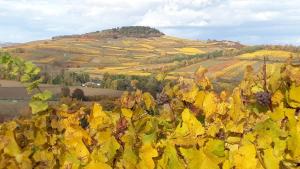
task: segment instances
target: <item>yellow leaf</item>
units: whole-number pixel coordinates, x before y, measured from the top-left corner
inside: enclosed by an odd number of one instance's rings
[[[209,139],[209,140],[206,144],[204,149],[206,153],[211,153],[216,156],[220,157],[224,157],[225,155],[225,145],[224,141],[215,139]]]
[[[99,133],[98,138],[99,142],[101,145],[101,147],[98,147],[94,149],[91,155],[91,158],[96,161],[105,162],[112,162],[113,159],[117,152],[117,151],[120,147],[120,145],[115,138],[110,133],[109,136],[107,132],[104,132],[100,135]],[[103,137],[103,138],[101,137],[102,135]]]
[[[7,131],[5,135],[5,137],[7,144],[4,149],[4,152],[9,155],[14,157],[18,155],[19,153],[20,155],[20,149],[18,145],[15,140],[14,135],[15,134],[11,131]]]
[[[237,88],[236,87],[233,91],[231,101],[231,110],[229,111],[229,115],[235,123],[236,122],[237,122],[242,119],[247,117],[248,114],[245,112],[244,112],[242,108],[243,108],[243,104],[241,96],[241,89]]]
[[[203,91],[199,91],[196,96],[195,98],[195,102],[194,105],[198,108],[203,109],[203,103],[205,96],[205,92]]]
[[[112,122],[112,119],[103,111],[101,106],[100,105],[95,103],[93,107],[93,110],[89,118],[89,126],[91,130],[93,133],[97,131],[97,129],[105,128],[109,126]]]
[[[276,91],[281,83],[281,65],[274,65],[273,67],[273,71],[272,69],[271,73],[267,73],[272,75],[271,76],[269,79],[269,84],[271,88],[272,91]]]
[[[151,144],[145,144],[140,148],[139,155],[139,156],[141,159],[140,163],[138,165],[140,169],[153,169],[155,168],[155,164],[153,160],[153,157],[157,157],[158,155],[158,154],[157,150],[153,148]]]
[[[209,80],[205,75],[205,72],[206,74],[208,70],[206,68],[200,67],[195,73],[195,81],[198,85],[202,87],[202,89],[207,89],[212,88],[212,86]]]
[[[188,89],[184,89],[180,90],[179,94],[183,95],[182,96],[182,100],[186,101],[190,103],[194,103],[194,102],[199,90],[198,87],[193,83],[189,83],[191,84],[187,84],[190,86],[186,88]]]
[[[42,150],[35,152],[33,155],[33,157],[34,161],[39,162],[43,162],[45,163],[52,162],[54,158],[52,153],[47,151],[48,150]]]
[[[47,141],[47,137],[45,132],[40,130],[36,132],[38,133],[37,134],[35,138],[34,143],[37,145],[42,145],[46,143]]]
[[[86,131],[79,127],[67,127],[64,136],[64,143],[70,152],[71,152],[80,159],[80,161],[84,164],[87,162],[90,154],[89,151],[86,146],[83,142],[83,139],[87,140],[88,143],[90,140],[91,139]]]
[[[291,131],[289,132],[290,136],[287,140],[287,147],[289,151],[290,149],[292,157],[296,160],[299,161],[300,161],[300,130],[300,122],[298,121],[297,123],[295,122],[290,123],[295,125],[291,125]],[[293,115],[292,115],[293,117],[295,116]],[[288,118],[291,119],[291,117]]]
[[[165,147],[162,157],[158,162],[157,167],[157,169],[184,169],[186,168],[182,159],[178,157],[177,151],[176,150],[173,144],[172,144],[168,142]]]
[[[256,150],[253,144],[248,144],[240,147],[236,153],[235,153],[233,157],[234,161],[234,166],[235,164],[236,169],[255,169],[257,168],[257,164],[258,162],[256,158]]]
[[[24,151],[20,154],[16,156],[16,160],[19,164],[20,168],[25,169],[30,169],[34,168],[32,166],[32,162],[30,158],[29,157],[32,153],[32,151],[30,150],[26,150]],[[51,167],[53,166],[53,163],[54,165],[53,161],[46,161],[50,163],[51,163],[51,164],[47,166]],[[1,163],[0,165],[1,167]],[[52,166],[50,165],[52,164]]]
[[[100,162],[96,162],[93,161],[91,162],[86,166],[82,168],[84,169],[112,169],[110,166],[104,163]]]
[[[96,103],[95,103],[93,107],[93,110],[91,116],[92,118],[103,117],[104,115],[103,116],[102,106],[100,104]]]
[[[180,148],[180,151],[184,157],[186,159],[187,163],[189,169],[219,169],[217,160],[215,161],[204,153],[202,149],[198,150],[195,148],[190,148],[186,149],[184,148]]]
[[[290,106],[295,108],[300,107],[300,86],[296,87],[295,83],[294,85],[293,83],[288,93],[289,94],[288,97],[288,103]]]
[[[136,168],[136,166],[138,158],[136,154],[134,153],[133,148],[132,146],[125,145],[124,153],[123,153],[122,157],[119,162],[118,164],[117,162],[117,167],[122,168],[126,168],[124,169],[131,168],[133,169]]]
[[[203,110],[205,114],[206,119],[207,118],[214,114],[217,110],[217,98],[215,94],[211,92],[207,94],[204,99],[203,104]]]
[[[272,120],[276,121],[280,121],[285,118],[284,107],[283,109],[283,104],[279,105],[281,106],[275,108],[274,111],[275,112],[270,112],[269,115]]]
[[[122,108],[121,111],[123,116],[125,116],[125,117],[130,119],[132,117],[133,113],[130,109],[124,108]]]
[[[150,110],[152,107],[153,109],[155,104],[154,99],[150,93],[146,92],[147,93],[143,93],[143,97],[147,110]]]
[[[71,153],[73,152],[68,152],[64,154],[60,159],[60,164],[61,164],[60,168],[63,169],[79,169],[81,161],[80,163],[80,161],[78,157],[74,154]]]
[[[193,136],[196,136],[204,134],[205,131],[203,127],[199,121],[196,118],[190,111],[189,109],[185,109],[182,113],[182,124],[179,124],[176,129],[175,133],[179,136],[184,136],[190,134]]]
[[[266,169],[277,169],[281,168],[279,166],[280,159],[276,157],[273,153],[273,151],[270,147],[269,149],[264,150],[264,155],[263,157],[264,163],[266,167]]]

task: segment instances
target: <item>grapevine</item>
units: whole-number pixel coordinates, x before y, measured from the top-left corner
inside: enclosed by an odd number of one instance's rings
[[[17,57],[12,57],[10,54],[6,53],[2,53],[0,50],[0,66],[2,66],[3,70],[7,75],[15,78],[25,85],[27,90],[29,94],[33,92],[34,92],[34,94],[29,104],[32,110],[32,113],[35,114],[39,112],[45,111],[48,107],[47,100],[49,100],[52,96],[51,92],[47,91],[42,91],[39,86],[40,84],[43,80],[43,78],[39,76],[40,71],[41,71],[39,67],[38,67],[30,61],[26,61]]]
[[[104,110],[100,104],[95,103],[91,106],[83,106],[76,111],[71,111],[69,106],[64,104],[47,110],[42,110],[35,116],[27,120],[16,119],[0,124],[0,168],[18,168],[22,169],[39,168],[88,169],[108,169],[112,168],[123,169],[228,169],[268,169],[299,168],[300,162],[300,124],[299,117],[300,97],[300,68],[287,64],[283,64],[268,73],[267,79],[262,80],[256,76],[251,67],[247,67],[244,79],[232,92],[224,91],[219,94],[214,91],[211,83],[205,75],[206,70],[202,68],[196,72],[194,81],[183,79],[174,84],[167,83],[156,99],[149,93],[138,90],[134,92],[125,92],[120,99],[120,104],[111,111]],[[268,92],[268,97],[264,91],[264,87]],[[272,109],[267,105],[272,104]]]

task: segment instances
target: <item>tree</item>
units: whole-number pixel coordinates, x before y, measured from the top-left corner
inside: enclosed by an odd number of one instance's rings
[[[78,88],[77,88],[73,91],[72,96],[72,98],[74,98],[78,100],[85,100],[85,95],[83,90]]]

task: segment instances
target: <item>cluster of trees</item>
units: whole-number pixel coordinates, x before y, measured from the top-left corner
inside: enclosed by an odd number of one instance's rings
[[[122,36],[131,37],[140,37],[140,38],[144,37],[148,37],[159,36],[157,37],[164,35],[163,33],[158,30],[157,29],[145,26],[128,26],[119,28],[114,28],[110,30],[107,30],[114,33],[117,33]]]
[[[161,32],[157,29],[145,26],[126,26],[124,27],[119,27],[111,29],[107,29],[107,30],[93,32],[80,35],[70,35],[53,37],[52,39],[71,38],[113,38],[115,39],[123,37],[145,38],[152,37],[159,37],[165,34]]]
[[[69,86],[80,85],[84,83],[89,82],[91,79],[88,73],[82,72],[68,72],[63,69],[58,73],[52,73],[47,71],[41,72],[41,76],[43,77],[43,83],[48,84],[61,84]]]
[[[107,73],[106,72],[103,76],[102,82],[101,86],[104,88],[108,88],[112,89],[121,90],[132,91],[136,89],[134,88],[137,88],[141,90],[146,92],[150,92],[151,94],[155,95],[155,93],[159,93],[162,89],[162,82],[158,81],[155,77],[155,75],[145,76],[136,76],[118,75],[114,75]]]

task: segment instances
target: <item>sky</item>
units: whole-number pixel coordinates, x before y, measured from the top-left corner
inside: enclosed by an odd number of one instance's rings
[[[0,42],[26,42],[35,40],[48,39],[54,36],[60,35],[79,34],[116,27],[136,25],[139,26],[149,26],[154,27],[169,35],[185,38],[204,40],[210,39],[239,41],[244,44],[285,44],[300,45],[300,0],[0,0]]]

